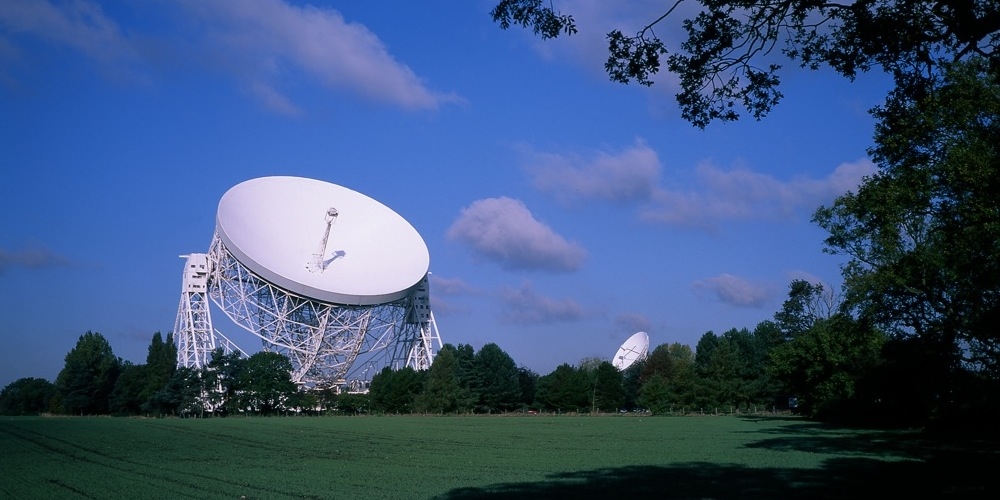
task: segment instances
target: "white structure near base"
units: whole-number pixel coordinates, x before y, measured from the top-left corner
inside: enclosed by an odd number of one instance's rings
[[[190,254],[180,256],[186,259],[183,275],[181,297],[174,328],[175,336],[178,347],[178,366],[194,368],[205,368],[211,360],[212,352],[217,348],[222,348],[226,354],[237,352],[246,355],[240,348],[219,332],[213,330],[211,315],[208,299],[208,274],[209,266],[207,254]]]
[[[292,362],[291,380],[305,387],[363,388],[382,367],[428,369],[442,343],[430,306],[426,246],[413,228],[390,209],[361,194],[333,184],[295,177],[271,177],[247,181],[228,191],[220,203],[216,232],[207,254],[187,254],[174,336],[178,345],[178,366],[201,368],[207,366],[213,350],[222,347],[226,352],[243,351],[212,327],[209,300],[234,323],[260,339],[264,349],[285,354]],[[331,235],[334,220],[338,227]]]

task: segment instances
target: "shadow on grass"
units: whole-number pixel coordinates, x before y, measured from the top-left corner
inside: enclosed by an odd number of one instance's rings
[[[630,467],[585,471],[555,475],[543,482],[499,484],[476,488],[458,488],[438,497],[442,499],[509,498],[681,498],[746,499],[767,498],[853,498],[879,496],[890,498],[911,495],[920,498],[996,498],[1000,493],[995,475],[999,473],[994,462],[989,468],[980,463],[970,470],[959,470],[952,463],[904,462],[887,462],[871,459],[831,459],[822,469],[760,469],[704,463],[688,463],[665,467]]]
[[[441,499],[506,498],[710,498],[716,499],[797,498],[825,499],[882,496],[896,498],[906,495],[922,498],[1000,498],[1000,451],[994,443],[930,441],[916,432],[846,432],[829,435],[830,428],[821,424],[794,424],[794,429],[784,428],[782,437],[766,438],[748,446],[776,451],[791,450],[838,454],[865,454],[865,457],[839,457],[826,460],[820,469],[751,468],[739,465],[697,462],[673,464],[669,466],[633,466],[555,474],[540,482],[504,483],[475,488],[458,488],[437,497]],[[786,436],[790,430],[797,435]]]

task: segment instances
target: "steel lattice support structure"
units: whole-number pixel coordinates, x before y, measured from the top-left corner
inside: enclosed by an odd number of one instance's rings
[[[212,352],[216,347],[215,337],[212,331],[211,314],[207,297],[208,281],[208,260],[206,254],[181,255],[186,259],[183,275],[181,296],[174,328],[174,333],[178,347],[178,366],[193,368],[202,368],[208,365]]]
[[[213,328],[208,297],[209,272],[211,265],[207,254],[191,254],[180,256],[186,258],[182,284],[182,291],[174,328],[174,334],[178,347],[177,356],[178,366],[199,369],[207,367],[211,360],[213,351],[221,348],[226,355],[236,351],[246,355],[238,346]]]
[[[428,278],[426,275],[417,286],[413,289],[408,297],[409,302],[405,328],[418,330],[412,334],[404,335],[398,345],[397,354],[393,356],[396,361],[403,360],[403,366],[408,366],[418,370],[429,368],[433,361],[435,348],[440,349],[443,345],[430,307]]]
[[[300,385],[322,387],[350,385],[351,381],[368,379],[385,365],[396,369],[407,366],[418,370],[427,369],[433,360],[434,343],[441,343],[430,309],[426,277],[404,298],[393,302],[369,306],[355,306],[326,303],[294,294],[265,280],[238,261],[226,248],[216,234],[207,257],[207,280],[208,296],[233,322],[261,339],[265,349],[281,353],[289,357],[293,364],[292,380]],[[182,357],[197,356],[197,346],[179,344],[179,360],[181,348],[188,349]]]

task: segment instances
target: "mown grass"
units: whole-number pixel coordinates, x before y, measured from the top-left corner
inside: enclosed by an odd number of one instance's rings
[[[997,451],[989,446],[932,442],[915,433],[855,430],[831,427],[792,418],[687,417],[643,417],[631,416],[455,416],[230,418],[202,419],[55,418],[5,418],[0,421],[0,498],[265,498],[513,498],[534,497],[619,498],[682,498],[845,497],[910,494],[962,497],[991,497],[997,493]]]

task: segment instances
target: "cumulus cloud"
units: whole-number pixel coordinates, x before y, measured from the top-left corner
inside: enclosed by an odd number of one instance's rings
[[[373,100],[389,103],[409,109],[435,109],[444,103],[459,100],[455,95],[434,92],[407,66],[397,61],[378,37],[361,24],[349,22],[336,10],[311,6],[295,6],[280,0],[199,0],[183,2],[188,12],[204,25],[207,50],[215,51],[226,60],[242,62],[234,70],[242,72],[241,77],[248,79],[255,95],[262,96],[266,104],[278,103],[277,110],[288,109],[282,100],[276,100],[279,91],[272,86],[285,65],[305,72],[329,88],[345,88]]]
[[[0,248],[0,274],[9,269],[16,268],[36,269],[68,266],[70,263],[69,259],[61,255],[57,254],[46,248],[36,246],[16,251]]]
[[[763,307],[774,294],[768,287],[752,283],[742,278],[728,274],[723,274],[718,276],[696,281],[691,285],[695,290],[709,293],[724,303],[741,307]]]
[[[526,282],[519,288],[504,287],[501,291],[501,299],[503,307],[501,314],[501,321],[509,324],[528,325],[547,324],[561,322],[570,322],[582,319],[586,316],[585,309],[571,298],[557,299],[540,295],[534,291],[533,286]]]
[[[117,24],[105,14],[99,4],[85,1],[65,2],[57,6],[45,0],[4,0],[0,5],[0,28],[9,36],[29,36],[38,38],[52,44],[68,47],[98,61],[109,63],[134,60],[137,54],[132,44],[125,36]],[[16,51],[10,41],[6,43],[7,49],[5,53],[13,55]]]
[[[586,200],[596,200],[618,203],[645,201],[651,198],[659,180],[660,162],[655,151],[639,140],[632,146],[616,154],[599,152],[590,158],[538,152],[529,152],[525,169],[531,178],[534,187],[543,192],[550,193],[563,202]]]
[[[447,233],[447,238],[466,244],[477,256],[496,262],[505,269],[560,271],[573,271],[580,267],[586,255],[585,251],[579,244],[568,241],[545,224],[537,220],[521,201],[505,197],[481,199],[464,208]]]
[[[633,145],[619,152],[598,151],[587,156],[530,151],[525,154],[524,169],[536,189],[562,202],[596,202],[618,204],[639,203],[639,219],[652,223],[710,229],[727,220],[780,220],[808,216],[820,205],[858,187],[864,178],[876,172],[874,164],[867,159],[840,164],[827,176],[820,178],[799,176],[784,180],[743,167],[726,170],[709,163],[698,165],[694,171],[694,182],[685,187],[664,187],[679,184],[661,181],[662,165],[655,151],[641,140],[637,140]]]
[[[434,92],[411,68],[395,59],[381,40],[362,24],[347,21],[338,11],[329,8],[293,5],[283,0],[186,0],[155,5],[165,10],[161,18],[165,22],[183,19],[189,22],[189,29],[166,30],[162,33],[148,34],[136,29],[123,30],[102,9],[98,2],[84,0],[56,3],[45,0],[3,0],[0,4],[0,48],[5,48],[0,55],[10,59],[16,50],[7,36],[30,36],[50,43],[69,47],[93,59],[112,65],[132,64],[145,59],[148,63],[163,58],[199,61],[213,71],[222,71],[237,79],[239,86],[268,109],[284,114],[297,115],[303,112],[281,88],[282,77],[293,71],[303,74],[329,90],[352,92],[372,100],[412,110],[434,110],[446,103],[462,101],[456,94]],[[142,53],[150,47],[155,47],[155,52]]]
[[[742,168],[724,170],[710,164],[702,164],[696,170],[697,182],[694,188],[686,190],[660,190],[654,195],[653,202],[642,210],[640,217],[646,221],[674,225],[710,228],[722,220],[771,219],[788,219],[804,213],[810,213],[821,204],[829,202],[838,196],[857,187],[865,176],[875,172],[875,167],[867,158],[856,162],[840,164],[829,176],[820,179],[797,177],[784,181],[769,175]]]

